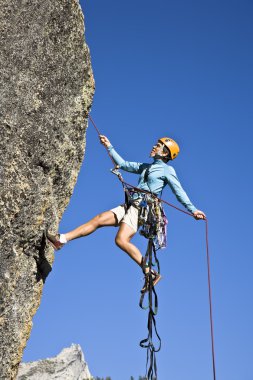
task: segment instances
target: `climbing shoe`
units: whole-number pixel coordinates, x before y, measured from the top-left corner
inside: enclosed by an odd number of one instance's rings
[[[152,269],[151,271],[152,281],[152,287],[153,287],[160,281],[161,277],[161,275],[159,273]],[[143,288],[141,289],[141,293],[144,293],[148,291],[149,290],[149,286],[150,280],[149,272],[145,274],[144,280],[145,280]]]
[[[47,233],[47,238],[52,247],[56,250],[60,250],[64,245],[64,243],[61,243],[60,240],[60,234],[55,234],[57,235],[50,234],[48,231]]]

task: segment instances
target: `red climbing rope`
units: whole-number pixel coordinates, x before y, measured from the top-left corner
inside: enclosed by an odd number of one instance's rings
[[[213,372],[213,376],[214,380],[216,380],[216,375],[215,358],[214,339],[213,319],[212,314],[212,300],[211,283],[210,264],[209,246],[208,235],[208,219],[205,220],[206,224],[206,254],[207,260],[208,276],[208,280],[209,298],[209,302],[210,322],[211,335],[212,351],[212,358]]]
[[[95,123],[89,114],[88,116],[91,122],[99,136],[101,135],[101,134]],[[113,163],[114,166],[115,164],[115,163],[113,159],[110,155],[108,151],[109,150],[106,150],[108,154],[108,155]]]
[[[97,127],[95,123],[90,115],[88,115],[88,117],[93,125],[99,136],[100,134],[101,136],[101,134]]]
[[[216,380],[216,371],[215,360],[214,337],[213,319],[212,312],[212,299],[211,282],[210,259],[209,251],[208,228],[208,220],[206,217],[205,221],[205,225],[206,247],[206,253],[207,265],[208,281],[209,303],[210,325],[211,334],[212,356],[213,379]],[[192,217],[194,217],[192,214],[166,201],[160,198],[156,197],[158,200],[179,211]],[[147,193],[151,194],[148,191],[140,189],[139,188],[127,183],[123,181],[122,177],[118,176],[121,182],[125,183],[126,185],[131,187],[135,190],[139,192]],[[101,134],[94,121],[93,120],[89,114],[88,116],[91,122],[99,136],[101,135]],[[107,152],[108,154],[113,163],[114,165],[115,163],[113,159],[110,155],[108,151]]]

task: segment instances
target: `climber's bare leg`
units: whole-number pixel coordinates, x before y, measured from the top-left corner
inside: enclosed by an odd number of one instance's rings
[[[86,236],[92,233],[98,229],[99,228],[107,226],[116,226],[117,224],[117,220],[115,214],[111,211],[107,211],[100,214],[99,214],[89,221],[88,222],[65,234],[67,241],[71,241],[71,240]]]
[[[115,242],[119,248],[120,248],[124,251],[140,266],[142,265],[142,257],[141,253],[137,247],[130,242],[131,238],[132,239],[136,232],[129,226],[125,223],[123,221],[120,225],[119,229],[115,238]]]

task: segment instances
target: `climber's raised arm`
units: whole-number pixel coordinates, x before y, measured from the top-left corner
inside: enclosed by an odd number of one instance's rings
[[[128,172],[139,174],[142,172],[145,167],[145,164],[138,162],[133,162],[125,161],[115,150],[106,136],[102,135],[100,135],[100,140],[103,145],[107,148],[110,155],[113,159],[116,165],[118,165],[120,169],[124,170]]]

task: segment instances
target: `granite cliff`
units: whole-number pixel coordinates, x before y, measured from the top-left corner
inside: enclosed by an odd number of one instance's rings
[[[94,90],[94,81],[91,67],[89,51],[84,38],[84,19],[78,0],[0,0],[0,34],[1,38],[0,71],[0,146],[1,153],[0,172],[0,361],[0,380],[15,379],[22,354],[32,327],[32,318],[39,305],[44,282],[51,270],[54,258],[54,251],[46,244],[45,233],[48,228],[53,232],[57,231],[59,222],[72,194],[83,158],[85,146],[85,133],[87,125],[87,114],[91,106]]]

